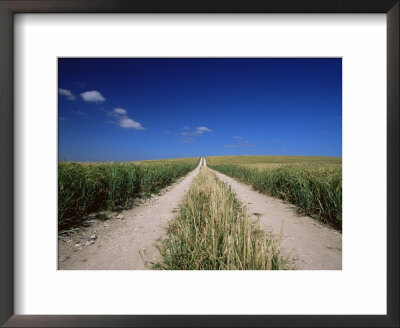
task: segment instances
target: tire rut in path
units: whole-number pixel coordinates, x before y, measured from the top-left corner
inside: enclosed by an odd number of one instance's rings
[[[112,219],[103,223],[98,222],[70,240],[59,239],[59,258],[64,259],[59,264],[59,269],[64,270],[129,270],[136,269],[140,270],[151,269],[154,262],[159,260],[161,256],[155,245],[156,242],[166,237],[166,228],[168,221],[174,217],[174,211],[182,200],[188,189],[194,177],[198,174],[202,162],[201,160],[196,169],[191,172],[179,182],[167,188],[166,193],[160,196],[154,196],[145,203],[134,208],[123,212],[124,220]],[[96,234],[97,238],[92,245],[75,247],[77,238],[86,239],[92,234]]]
[[[294,206],[286,203],[278,199],[261,194],[253,190],[252,187],[239,182],[225,175],[213,170],[220,180],[230,185],[232,189],[235,193],[239,201],[248,206],[249,216],[254,219],[259,219],[261,229],[274,232],[278,236],[283,222],[283,236],[281,246],[282,255],[290,255],[289,264],[293,265],[294,269],[303,270],[342,270],[342,234],[338,231],[327,226],[316,220],[306,216],[300,216],[296,214]]]

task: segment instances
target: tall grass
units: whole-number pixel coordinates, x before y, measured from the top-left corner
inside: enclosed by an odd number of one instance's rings
[[[342,226],[342,171],[341,167],[335,166],[309,166],[305,165],[295,166],[284,166],[276,168],[262,169],[247,167],[240,165],[208,165],[213,169],[242,181],[251,185],[257,190],[263,193],[278,197],[299,207],[300,211],[305,214],[313,216],[340,229]]]
[[[267,165],[265,166],[271,165],[276,167],[278,165],[297,165],[301,164],[306,165],[321,165],[342,166],[342,157],[312,156],[294,156],[262,155],[240,155],[238,156],[207,156],[207,164],[212,165],[239,164],[248,166],[259,165]]]
[[[162,164],[144,164],[138,165],[134,163],[87,163],[83,164],[79,163],[63,162],[58,162],[58,220],[60,229],[73,225],[80,224],[84,217],[91,213],[100,211],[122,209],[130,207],[133,203],[134,198],[143,195],[149,195],[172,183],[178,178],[184,175],[193,169],[198,164],[198,159],[190,159],[179,162]]]
[[[203,166],[195,178],[187,195],[180,207],[180,211],[174,220],[170,223],[167,231],[168,237],[159,248],[163,261],[154,266],[159,269],[186,270],[259,270],[284,269],[284,264],[281,258],[279,242],[266,232],[259,229],[258,224],[252,223],[248,217],[247,209],[241,206],[228,186],[217,179],[216,175]]]

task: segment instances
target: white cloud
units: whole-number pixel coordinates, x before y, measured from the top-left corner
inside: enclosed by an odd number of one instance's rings
[[[129,129],[130,128],[138,130],[145,130],[146,128],[141,125],[142,124],[132,119],[127,116],[128,112],[128,111],[122,108],[114,108],[112,112],[108,114],[114,117],[118,120],[118,125],[123,128]]]
[[[241,136],[235,136],[232,138],[239,139],[243,139],[243,137]]]
[[[84,101],[88,102],[92,102],[99,103],[104,102],[106,99],[102,96],[100,92],[98,91],[92,90],[94,91],[88,91],[81,93],[81,97],[82,97]]]
[[[136,120],[131,119],[126,116],[123,116],[119,121],[119,126],[123,128],[132,128],[138,130],[145,130],[145,129],[140,123],[135,121]]]
[[[203,127],[197,127],[194,131],[190,132],[182,132],[181,134],[185,136],[197,136],[201,135],[205,132],[212,132],[212,130],[206,127],[202,126]]]
[[[212,132],[212,130],[206,127],[199,127],[196,129],[198,133],[208,132]]]
[[[126,110],[122,108],[114,108],[113,110],[116,114],[125,115],[127,114],[127,110]]]
[[[67,97],[67,99],[72,101],[76,99],[76,98],[72,93],[70,90],[59,88],[59,94]]]

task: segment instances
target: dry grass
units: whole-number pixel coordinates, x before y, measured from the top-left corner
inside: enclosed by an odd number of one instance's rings
[[[155,267],[159,269],[186,270],[263,270],[284,269],[284,262],[281,258],[279,242],[274,239],[272,235],[260,229],[258,223],[253,223],[249,218],[246,207],[242,207],[228,186],[222,183],[211,170],[202,167],[200,173],[194,180],[177,216],[170,224],[168,230],[168,237],[159,248],[164,260]]]
[[[235,164],[253,167],[266,168],[273,168],[288,165],[315,166],[341,166],[342,162],[342,157],[305,156],[250,156],[244,156],[213,156],[207,157],[207,164],[212,165],[216,165]]]

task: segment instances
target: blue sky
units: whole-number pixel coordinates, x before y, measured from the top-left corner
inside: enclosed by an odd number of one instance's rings
[[[58,88],[59,159],[71,161],[130,161],[148,159],[224,155],[289,155],[342,156],[342,60],[335,58],[307,59],[274,58],[220,59],[170,58],[60,58],[58,62]]]

